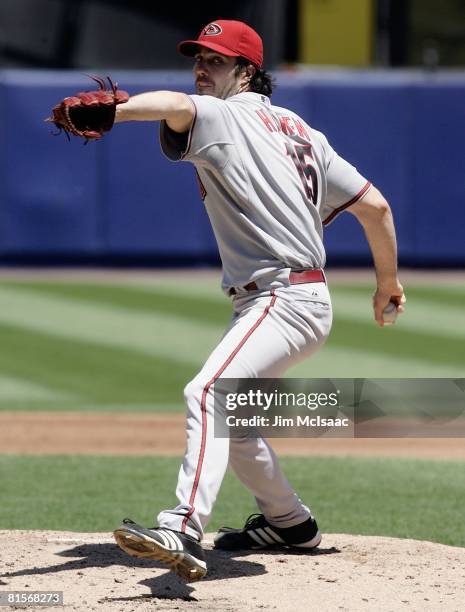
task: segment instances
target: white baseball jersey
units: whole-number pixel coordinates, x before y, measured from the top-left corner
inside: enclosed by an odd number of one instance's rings
[[[364,195],[371,185],[357,170],[334,151],[323,134],[313,129],[292,111],[271,105],[269,97],[246,91],[224,100],[209,96],[191,95],[197,113],[187,139],[169,129],[165,122],[161,122],[160,137],[162,149],[169,159],[189,161],[195,165],[203,198],[218,245],[223,267],[223,290],[243,286],[262,277],[272,276],[282,269],[324,268],[325,254],[322,239],[322,226],[332,221],[338,213]]]
[[[214,401],[213,386],[218,378],[279,378],[291,366],[310,356],[325,342],[331,328],[332,312],[328,288],[325,282],[289,284],[289,270],[324,267],[325,255],[322,240],[322,226],[366,192],[370,185],[352,166],[338,156],[321,133],[310,128],[300,117],[285,109],[272,106],[267,96],[246,92],[224,100],[208,96],[191,96],[197,113],[187,138],[172,131],[162,122],[160,137],[163,150],[170,159],[191,161],[196,168],[204,201],[216,236],[223,264],[223,288],[227,291],[234,286],[233,302],[234,316],[217,347],[213,350],[203,368],[184,390],[187,407],[187,445],[176,491],[178,506],[159,512],[157,519],[161,527],[186,533],[201,540],[228,464],[255,498],[260,510],[271,524],[283,528],[299,525],[311,516],[311,509],[304,504],[285,477],[271,446],[262,437],[222,438],[214,436],[214,416],[222,407]],[[253,280],[259,289],[249,291],[243,286]]]

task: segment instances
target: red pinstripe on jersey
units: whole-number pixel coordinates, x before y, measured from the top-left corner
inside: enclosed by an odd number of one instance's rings
[[[362,189],[348,202],[334,210],[332,212],[324,221],[323,219],[323,225],[327,225],[341,212],[359,200],[368,190],[372,185],[372,183],[368,181]]]
[[[260,317],[242,339],[220,368],[207,383],[203,390],[201,402],[202,426],[202,431],[201,444],[194,482],[189,501],[190,509],[183,520],[182,524],[181,531],[185,532],[189,517],[195,512],[194,502],[200,478],[205,452],[207,429],[207,420],[206,403],[209,390],[211,386],[221,375],[230,364],[234,358],[249,338],[264,320],[275,303],[277,297],[272,290],[271,293],[272,299]]]

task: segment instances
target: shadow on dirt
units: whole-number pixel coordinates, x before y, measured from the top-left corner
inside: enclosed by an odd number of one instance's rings
[[[90,543],[76,546],[57,553],[58,557],[72,557],[69,561],[44,567],[34,567],[2,574],[4,578],[19,576],[31,576],[51,574],[56,574],[63,571],[74,571],[78,572],[91,568],[103,568],[117,566],[121,566],[133,569],[142,568],[167,569],[165,565],[156,561],[131,557],[119,549],[116,544],[106,543]],[[302,556],[313,557],[321,555],[340,553],[339,549],[333,548],[322,548],[311,551],[303,551],[287,549],[271,549],[260,551],[252,550],[236,551],[206,550],[208,572],[203,581],[248,577],[260,575],[267,573],[265,563],[244,559],[248,556],[281,556],[285,563],[289,557]],[[142,580],[138,583],[144,585],[150,589],[150,593],[131,597],[106,597],[99,601],[134,601],[152,599],[178,599],[195,602],[195,583],[187,584],[170,571],[163,574]]]

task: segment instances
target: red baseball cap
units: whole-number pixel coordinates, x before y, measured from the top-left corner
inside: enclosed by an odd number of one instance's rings
[[[198,51],[198,47],[202,46],[227,56],[240,57],[244,57],[257,67],[261,67],[263,62],[263,45],[261,37],[249,26],[241,21],[229,20],[218,20],[210,23],[202,29],[197,40],[189,40],[180,42],[177,47],[178,51],[184,55],[189,56],[194,56]]]

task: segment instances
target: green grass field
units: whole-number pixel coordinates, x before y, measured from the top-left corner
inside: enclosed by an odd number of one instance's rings
[[[352,458],[287,458],[281,461],[286,474],[303,499],[308,502],[318,517],[321,528],[326,532],[378,535],[429,540],[457,546],[465,546],[465,524],[463,520],[463,509],[465,505],[465,472],[463,462]],[[174,485],[179,467],[178,458],[132,457],[30,457],[0,456],[2,503],[0,507],[0,528],[90,531],[111,531],[126,515],[144,524],[153,525],[159,509],[175,506]],[[228,473],[223,484],[208,530],[213,531],[223,525],[240,526],[248,515],[257,511],[253,499],[233,475]]]
[[[0,410],[155,411],[183,411],[182,390],[216,344],[230,316],[230,305],[215,281],[187,277],[183,280],[129,279],[81,282],[0,280]],[[284,468],[304,500],[312,505],[324,531],[386,535],[425,539],[464,547],[465,464],[449,462],[340,458],[283,459]],[[125,516],[153,525],[157,511],[175,504],[174,487],[180,459],[148,457],[25,457],[0,454],[0,528],[31,528],[90,531],[111,529]],[[335,321],[329,343],[313,358],[288,372],[289,377],[464,377],[465,288],[458,286],[409,287],[406,313],[393,328],[379,329],[372,320],[370,285],[332,284]],[[232,475],[227,475],[209,530],[225,524],[238,525],[256,508],[252,499]]]
[[[219,339],[230,316],[230,305],[219,289],[217,281],[202,281],[187,278],[181,281],[122,280],[117,283],[42,281],[0,281],[0,409],[49,410],[183,410],[181,392],[184,385],[198,370]],[[463,377],[465,361],[465,288],[460,286],[412,287],[408,290],[407,312],[393,328],[380,329],[373,323],[371,309],[371,286],[339,284],[331,287],[335,315],[332,333],[326,345],[317,355],[288,372],[289,377]]]

